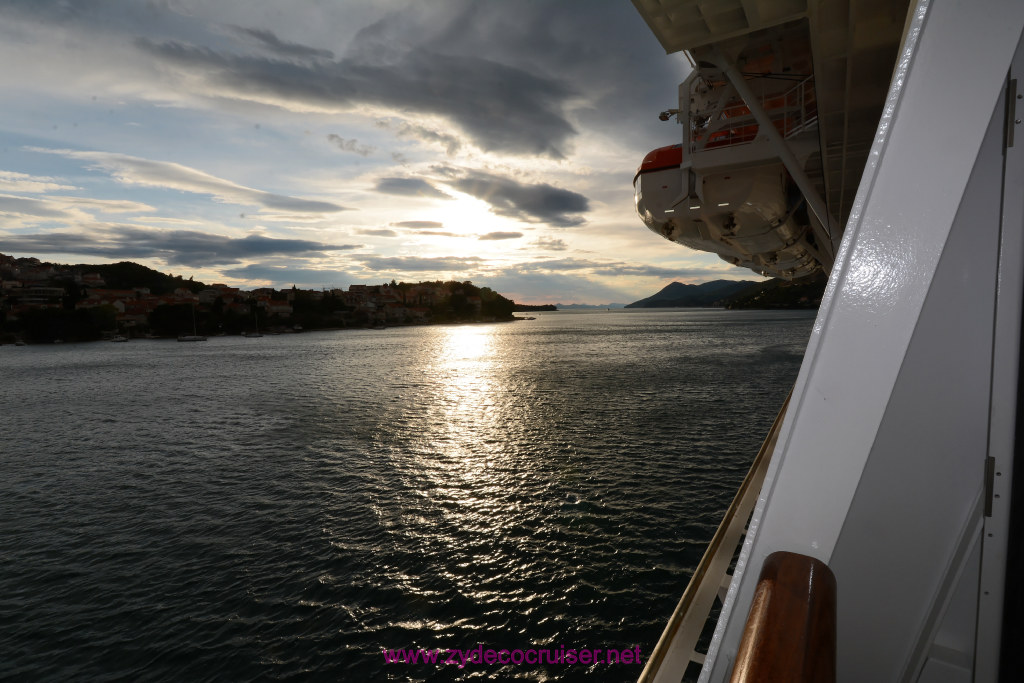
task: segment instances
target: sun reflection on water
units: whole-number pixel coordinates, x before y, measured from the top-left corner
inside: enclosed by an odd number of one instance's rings
[[[489,588],[522,560],[509,553],[507,534],[523,522],[521,507],[509,504],[508,496],[517,489],[517,478],[525,474],[514,449],[503,437],[521,407],[505,376],[509,370],[502,351],[506,342],[500,327],[492,326],[454,326],[440,329],[434,346],[436,382],[421,441],[424,447],[416,454],[409,454],[404,466],[420,475],[416,499],[422,511],[437,521],[431,528],[435,538],[447,548],[435,569],[449,587],[465,599],[480,600],[493,607],[506,601]],[[411,526],[421,531],[426,528],[420,523]]]
[[[443,378],[442,395],[438,397],[438,408],[444,412],[444,419],[434,426],[445,433],[445,440],[456,448],[448,453],[471,459],[480,445],[474,435],[490,433],[488,428],[495,417],[499,378],[494,376],[500,366],[495,356],[495,343],[492,326],[484,327],[457,326],[446,329],[441,344],[439,371]]]

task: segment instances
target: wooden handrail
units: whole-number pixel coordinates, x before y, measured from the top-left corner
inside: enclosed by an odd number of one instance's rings
[[[836,582],[833,574],[826,564],[814,558],[790,552],[776,552],[766,557],[751,606],[730,683],[834,683],[836,672]]]

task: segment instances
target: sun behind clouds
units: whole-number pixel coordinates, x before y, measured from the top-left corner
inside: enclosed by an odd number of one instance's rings
[[[475,236],[489,231],[489,227],[495,223],[497,217],[491,212],[488,203],[484,201],[459,192],[451,192],[454,199],[443,203],[438,208],[435,218],[444,225],[446,230],[462,236]]]
[[[436,210],[426,213],[432,222],[439,225],[437,229],[429,228],[418,231],[416,242],[431,250],[441,253],[468,256],[498,257],[511,251],[519,245],[519,241],[524,235],[522,223],[495,215],[490,209],[490,205],[485,201],[454,190],[451,195],[454,199],[438,204]]]

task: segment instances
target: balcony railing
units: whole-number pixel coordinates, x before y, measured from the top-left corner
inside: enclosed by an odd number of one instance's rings
[[[704,654],[695,650],[716,599],[723,595],[731,578],[727,571],[745,533],[746,525],[758,497],[789,401],[787,397],[747,474],[704,554],[641,674],[637,683],[679,683],[691,661],[703,665]]]
[[[694,153],[709,149],[714,149],[750,143],[757,139],[759,126],[747,105],[734,92],[721,107],[708,111],[691,111],[689,115],[690,137],[690,152]],[[788,138],[811,128],[817,123],[817,105],[813,79],[809,75],[787,91],[762,95],[758,102],[767,113],[783,138]],[[716,87],[727,88],[724,84]]]

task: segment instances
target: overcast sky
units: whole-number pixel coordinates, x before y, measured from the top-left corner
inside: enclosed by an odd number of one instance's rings
[[[316,288],[392,280],[470,279],[522,302],[624,303],[648,296],[673,280],[754,279],[754,275],[666,241],[646,229],[634,212],[631,181],[637,166],[648,150],[680,140],[678,124],[659,122],[657,113],[675,105],[676,89],[686,70],[681,55],[667,56],[627,0],[0,0],[0,252],[64,263],[135,261],[166,272],[250,288],[268,285]]]

